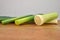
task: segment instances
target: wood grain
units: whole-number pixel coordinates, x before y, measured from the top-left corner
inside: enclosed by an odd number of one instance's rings
[[[60,40],[60,20],[58,24],[45,24],[41,26],[36,26],[38,25],[31,23],[33,24],[25,24],[17,26],[15,24],[11,24],[5,25],[0,24],[0,40]]]

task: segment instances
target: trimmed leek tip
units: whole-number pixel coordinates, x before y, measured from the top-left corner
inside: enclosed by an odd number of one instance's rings
[[[41,25],[45,23],[56,23],[57,25],[58,21],[57,19],[58,15],[57,12],[53,12],[51,13],[50,13],[42,15],[36,15],[34,18],[34,20],[37,25]]]
[[[15,24],[18,25],[29,22],[33,20],[34,20],[34,16],[28,16],[30,17],[26,17],[21,19],[15,20]]]

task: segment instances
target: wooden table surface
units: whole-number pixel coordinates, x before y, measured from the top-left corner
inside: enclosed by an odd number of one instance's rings
[[[15,24],[11,24],[5,25],[0,24],[0,40],[60,40],[60,20],[59,22],[56,26],[56,24],[45,24],[41,26],[36,26],[38,25],[31,23],[33,24],[25,24],[17,26]]]

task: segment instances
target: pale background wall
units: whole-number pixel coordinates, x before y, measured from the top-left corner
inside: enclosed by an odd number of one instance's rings
[[[3,16],[1,15],[6,16],[21,16],[31,14],[44,13],[51,12],[55,11],[59,13],[59,17],[60,15],[60,5],[59,7],[60,3],[60,0],[0,0],[0,15]]]

